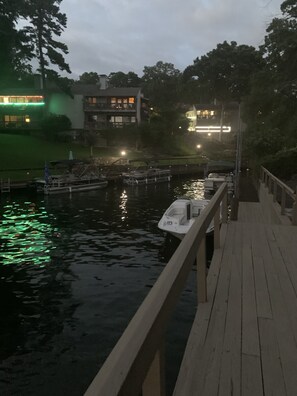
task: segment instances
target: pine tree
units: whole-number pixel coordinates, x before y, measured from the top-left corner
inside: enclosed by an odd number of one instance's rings
[[[28,60],[30,58],[31,48],[30,44],[22,29],[17,30],[17,22],[24,12],[24,1],[20,0],[0,0],[0,68],[1,72],[0,77],[0,87],[8,87],[15,84],[15,83],[23,72],[30,72],[31,69]]]
[[[61,71],[65,71],[71,73],[69,66],[65,61],[63,54],[68,54],[68,49],[67,45],[56,40],[56,36],[60,37],[67,24],[67,19],[66,14],[60,12],[60,5],[63,0],[26,0],[26,15],[27,19],[31,24],[24,29],[31,42],[32,42],[33,48],[31,55],[31,59],[36,58],[39,63],[39,68],[44,89],[46,85],[46,78],[50,71],[50,65],[58,66]]]

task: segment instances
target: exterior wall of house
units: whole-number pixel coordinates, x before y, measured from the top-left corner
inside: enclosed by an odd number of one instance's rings
[[[85,128],[87,129],[98,130],[110,127],[115,127],[120,128],[128,125],[135,126],[139,125],[144,120],[148,117],[148,111],[145,111],[146,101],[145,103],[140,88],[114,88],[103,90],[102,89],[93,91],[91,86],[84,94],[83,104],[85,116]]]
[[[54,93],[49,96],[48,112],[58,115],[66,115],[71,121],[72,125],[72,129],[76,130],[80,130],[84,129],[84,122],[83,99],[83,95],[79,95],[75,94],[73,98],[65,94],[59,93]]]
[[[27,129],[38,128],[41,120],[44,116],[45,104],[43,95],[38,91],[34,93],[21,91],[17,92],[12,90],[11,92],[7,93],[0,92],[0,129]]]
[[[0,128],[40,128],[40,122],[44,116],[49,114],[64,115],[70,119],[72,125],[72,129],[77,131],[86,130],[99,131],[106,128],[113,127],[121,128],[128,125],[137,126],[148,118],[148,100],[144,98],[140,88],[111,88],[101,89],[99,85],[91,84],[78,84],[73,86],[73,98],[59,91],[57,87],[53,87],[47,92],[45,101],[42,96],[38,96],[43,100],[42,106],[35,106],[35,103],[29,103],[33,101],[33,95],[30,99],[28,92],[22,93],[24,97],[17,100],[22,101],[26,101],[23,98],[28,98],[28,103],[22,103],[18,106],[12,103],[5,103],[12,99],[0,94]],[[1,107],[1,97],[3,102]]]

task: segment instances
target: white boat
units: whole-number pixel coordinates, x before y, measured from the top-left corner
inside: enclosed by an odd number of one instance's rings
[[[77,178],[72,175],[56,175],[49,177],[47,182],[42,179],[36,181],[37,192],[42,192],[46,195],[79,192],[84,191],[95,190],[103,188],[108,185],[108,181],[102,177],[100,178]]]
[[[234,192],[234,177],[233,173],[209,173],[207,177],[204,180],[204,191],[207,193],[212,193],[216,192],[219,187],[220,187],[222,183],[226,182],[228,187],[228,193],[231,193],[230,194]]]
[[[171,234],[180,239],[182,239],[189,230],[193,224],[195,220],[209,203],[209,200],[198,199],[200,200],[185,198],[179,198],[173,202],[165,212],[162,217],[158,224],[158,228]],[[207,230],[207,234],[212,234],[214,227],[212,222],[209,226]]]
[[[169,182],[171,179],[171,173],[169,169],[149,168],[151,169],[139,170],[135,170],[128,172],[122,174],[123,179],[123,183],[127,185],[139,185],[152,184],[162,182]]]
[[[59,175],[49,177],[48,182],[46,182],[43,180],[37,180],[36,184],[38,192],[42,192],[46,195],[77,192],[93,190],[102,189],[108,185],[108,181],[102,177],[103,178],[89,178],[77,179],[70,176]]]
[[[86,165],[79,162],[74,165],[72,164],[64,174],[50,175],[47,168],[45,170],[45,175],[44,179],[37,179],[35,182],[37,192],[42,192],[46,195],[68,193],[94,190],[101,189],[107,186],[108,182],[105,176],[101,175],[95,168],[90,165]],[[56,161],[55,164],[65,164],[65,161]]]

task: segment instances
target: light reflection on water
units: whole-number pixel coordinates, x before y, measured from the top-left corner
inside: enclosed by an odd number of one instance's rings
[[[45,208],[41,206],[37,207],[34,202],[25,202],[21,204],[14,202],[3,206],[0,222],[0,238],[1,242],[0,257],[0,261],[4,265],[18,265],[26,263],[42,266],[51,261],[50,252],[55,247],[51,238],[54,232],[54,228],[49,222],[49,216]]]
[[[133,187],[109,186],[104,190],[60,196],[46,197],[30,196],[30,200],[26,197],[18,196],[11,200],[1,198],[1,244],[0,253],[4,259],[0,265],[0,313],[3,324],[0,328],[0,359],[0,394],[53,395],[82,395],[92,379],[180,242],[167,236],[157,228],[157,223],[165,210],[173,200],[182,195],[197,198],[203,195],[202,181],[181,179],[157,185]],[[196,301],[195,286],[195,274],[191,274],[178,310],[181,317],[174,319],[168,342],[172,345],[170,360],[174,361],[184,340],[184,334],[192,320]],[[14,229],[13,221],[21,228]],[[169,371],[174,371],[170,364]]]

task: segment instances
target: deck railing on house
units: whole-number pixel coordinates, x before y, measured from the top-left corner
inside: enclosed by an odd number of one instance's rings
[[[278,202],[280,206],[280,215],[288,215],[291,221],[292,225],[297,225],[297,211],[296,192],[275,176],[265,168],[261,166],[261,180],[268,189],[268,193],[272,195],[274,203]]]
[[[165,396],[165,372],[164,343],[165,335],[171,314],[178,301],[188,276],[196,260],[197,270],[197,302],[202,303],[207,301],[206,271],[206,255],[205,242],[206,230],[213,219],[214,223],[214,249],[220,248],[220,211],[222,215],[222,222],[227,223],[227,185],[225,182],[218,190],[206,208],[196,220],[191,228],[184,238],[127,327],[120,339],[85,393],[86,396],[114,396],[118,395],[127,396],[138,396],[142,392],[142,396]]]

